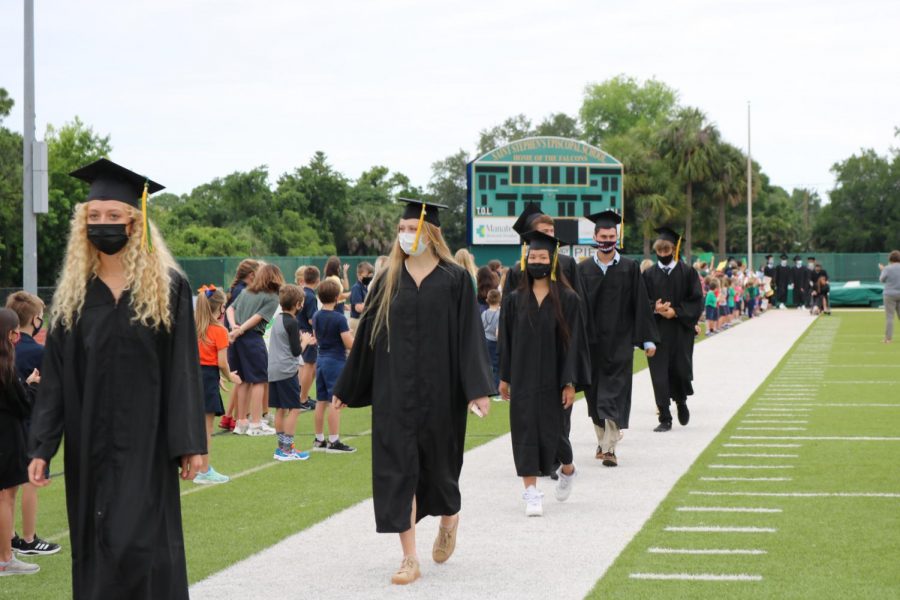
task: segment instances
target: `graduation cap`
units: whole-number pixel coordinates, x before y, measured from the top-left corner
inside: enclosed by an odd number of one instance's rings
[[[417,250],[424,222],[428,222],[436,227],[440,227],[439,213],[439,209],[449,208],[445,205],[406,198],[397,198],[407,204],[402,215],[401,219],[418,219],[418,223],[412,249],[413,253]]]
[[[795,261],[802,261],[802,257],[799,255],[795,255],[793,259]]]
[[[449,208],[445,205],[427,202],[421,200],[405,198],[397,198],[402,202],[406,203],[401,219],[419,219],[428,222],[437,227],[440,227],[439,210]]]
[[[152,251],[152,247],[147,216],[147,195],[163,190],[164,186],[153,181],[105,158],[102,158],[70,173],[72,177],[82,180],[90,184],[87,200],[114,200],[123,202],[133,207],[141,210],[143,223],[142,238],[142,247],[148,252]]]
[[[513,225],[513,230],[522,236],[533,228],[531,226],[535,218],[544,214],[537,203],[528,203]]]
[[[587,217],[589,220],[595,223],[595,230],[603,228],[614,228],[622,222],[622,217],[616,212],[612,210],[605,210],[601,212],[592,214]]]
[[[784,253],[783,252],[780,256],[781,261],[782,260],[786,260],[788,259],[788,255]]]
[[[529,250],[547,250],[552,255],[551,281],[557,281],[557,274],[559,247],[569,245],[569,243],[553,236],[547,235],[539,230],[525,232],[522,237],[529,246]]]
[[[146,183],[148,194],[156,193],[165,187],[144,176],[140,175],[105,158],[102,158],[70,173],[71,176],[91,184],[87,200],[115,200],[120,201],[140,209],[144,188]]]

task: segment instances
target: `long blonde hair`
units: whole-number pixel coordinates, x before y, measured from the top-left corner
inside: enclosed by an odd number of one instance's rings
[[[477,276],[477,268],[472,254],[465,248],[461,248],[455,253],[454,257],[455,261],[471,275],[474,280]]]
[[[213,325],[225,328],[218,320],[220,312],[226,301],[226,297],[223,291],[212,286],[203,286],[198,291],[197,299],[194,313],[197,337],[200,340],[205,343],[209,343],[207,332],[209,327]]]
[[[170,330],[172,323],[169,302],[171,279],[170,270],[181,271],[153,223],[149,223],[153,252],[147,253],[141,247],[141,235],[136,234],[143,228],[142,213],[129,205],[127,214],[132,220],[132,233],[123,251],[121,260],[125,271],[125,289],[130,291],[129,302],[134,314],[132,320],[150,328]],[[87,203],[80,203],[75,208],[70,224],[70,233],[62,271],[58,280],[51,311],[50,322],[51,327],[61,324],[70,329],[80,316],[83,308],[88,282],[97,275],[100,264],[99,252],[87,238]]]
[[[385,268],[378,276],[379,284],[371,303],[367,301],[364,313],[373,310],[374,316],[370,345],[374,347],[375,341],[382,330],[389,330],[389,319],[390,305],[398,290],[400,277],[407,256],[400,246],[396,238],[394,243]],[[457,264],[442,235],[440,228],[424,221],[422,231],[428,241],[428,251],[440,261],[449,264]]]

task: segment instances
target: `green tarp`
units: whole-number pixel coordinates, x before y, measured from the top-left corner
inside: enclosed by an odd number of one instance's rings
[[[876,307],[883,305],[883,284],[877,283],[864,283],[850,285],[838,283],[832,283],[829,297],[831,305],[835,307],[842,306],[872,306]]]

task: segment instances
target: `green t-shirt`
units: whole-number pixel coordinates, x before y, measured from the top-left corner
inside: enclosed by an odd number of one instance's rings
[[[268,322],[272,319],[279,306],[278,294],[263,292],[259,293],[255,293],[245,290],[238,297],[234,304],[235,319],[240,325],[255,315],[260,315],[263,319],[252,329],[264,335]]]
[[[705,305],[709,307],[716,307],[716,296],[714,290],[708,290],[705,301]]]
[[[728,290],[727,303],[728,307],[734,308],[735,290],[733,287],[729,287]]]

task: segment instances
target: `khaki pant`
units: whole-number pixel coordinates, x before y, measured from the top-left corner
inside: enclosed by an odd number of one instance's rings
[[[894,319],[895,315],[900,319],[900,296],[886,294],[883,296],[886,320],[885,339],[888,340],[892,340],[894,325]]]
[[[351,333],[355,336],[356,330],[359,324],[359,319],[357,318],[352,318],[352,316],[349,320],[349,328]]]

